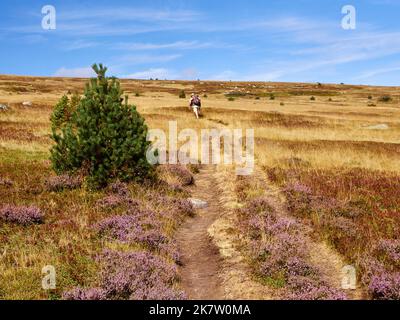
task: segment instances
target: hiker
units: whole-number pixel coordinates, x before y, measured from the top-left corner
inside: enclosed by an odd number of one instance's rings
[[[199,119],[201,112],[201,101],[200,97],[196,94],[193,93],[191,96],[190,102],[189,105],[189,109],[193,110],[195,114],[197,119]]]

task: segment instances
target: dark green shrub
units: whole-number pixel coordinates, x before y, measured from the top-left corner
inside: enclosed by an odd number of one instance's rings
[[[274,94],[270,94],[270,100],[275,100],[275,95]]]
[[[185,94],[184,90],[181,90],[180,95],[179,93],[179,98],[184,99],[186,98],[186,94]]]
[[[383,102],[387,103],[385,102],[390,102],[392,101],[392,97],[389,95],[383,95],[385,96],[381,96],[379,99],[379,102]]]
[[[315,101],[316,99],[313,95],[310,99],[311,101]]]
[[[230,97],[229,96],[228,101],[233,101],[231,102],[235,101],[235,98],[234,97]]]
[[[95,187],[105,186],[110,180],[119,179],[123,181],[140,180],[153,176],[153,169],[146,159],[146,152],[150,144],[146,139],[148,129],[143,119],[137,111],[135,106],[128,105],[127,96],[123,104],[122,93],[119,82],[116,78],[108,78],[104,75],[108,69],[100,65],[92,65],[97,77],[90,80],[86,87],[85,91],[76,108],[65,122],[57,121],[53,122],[52,135],[55,144],[51,150],[51,159],[54,170],[59,174],[79,172],[86,177],[89,185]],[[57,109],[68,109],[68,100],[64,96],[57,105],[53,119],[64,119],[56,114]]]

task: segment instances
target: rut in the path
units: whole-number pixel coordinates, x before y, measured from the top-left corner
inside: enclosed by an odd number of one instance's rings
[[[201,171],[196,177],[196,182],[191,191],[193,197],[208,202],[207,208],[197,210],[194,218],[188,219],[178,232],[177,239],[181,255],[182,266],[180,270],[180,274],[182,281],[182,286],[189,299],[196,300],[220,300],[224,299],[224,293],[219,275],[222,263],[219,251],[213,243],[208,233],[208,229],[220,215],[221,209],[218,199],[218,192],[214,178],[214,172],[215,168],[209,167]]]

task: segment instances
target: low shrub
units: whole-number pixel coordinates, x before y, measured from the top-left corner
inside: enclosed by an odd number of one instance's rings
[[[24,206],[4,205],[0,210],[0,220],[10,223],[16,223],[14,224],[24,225],[39,224],[43,222],[44,215],[40,209],[34,206]]]
[[[185,299],[184,293],[171,287],[173,283],[177,280],[177,268],[163,259],[147,252],[122,252],[107,250],[98,258],[102,265],[101,280],[101,286],[109,298],[116,299],[145,300],[180,300]]]
[[[385,95],[381,96],[378,100],[380,102],[381,102],[385,103],[390,102],[392,101],[392,97],[389,95]]]
[[[57,192],[65,190],[72,190],[81,187],[82,183],[82,181],[80,177],[68,175],[69,174],[64,174],[59,176],[51,177],[47,180],[45,184],[48,191]]]
[[[93,288],[83,289],[78,287],[73,289],[69,291],[63,293],[62,298],[64,300],[97,300],[95,301],[103,300],[107,300],[107,293],[104,289],[100,288]]]
[[[377,300],[400,300],[400,273],[388,274],[386,273],[381,274],[372,276],[368,289],[372,297]]]
[[[181,165],[168,165],[163,167],[164,170],[168,173],[175,177],[182,186],[188,186],[194,184],[194,178],[191,172],[185,167]]]
[[[186,95],[184,90],[181,90],[179,94],[179,98],[182,99],[186,99]]]
[[[4,186],[9,187],[13,186],[13,181],[7,178],[4,178],[0,177],[0,186]]]

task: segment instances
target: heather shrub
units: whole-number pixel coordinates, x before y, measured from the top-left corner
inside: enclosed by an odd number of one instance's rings
[[[119,82],[116,78],[106,78],[107,69],[100,64],[92,66],[98,77],[93,79],[87,85],[83,96],[80,100],[76,109],[65,123],[54,122],[52,137],[55,143],[51,151],[51,160],[55,171],[59,174],[81,171],[85,176],[90,186],[97,187],[105,186],[109,182],[116,179],[124,181],[137,180],[143,180],[152,176],[153,172],[152,166],[147,162],[146,153],[150,143],[146,139],[148,129],[143,119],[137,111],[135,106],[128,105],[127,96],[123,105],[122,92]],[[65,105],[66,101],[63,97],[60,103]],[[54,114],[54,118],[60,118]]]
[[[281,288],[284,287],[290,290],[290,299],[315,300],[323,299],[326,300],[336,299],[335,300],[345,299],[345,295],[341,292],[331,288],[320,280],[320,272],[307,261],[309,258],[309,253],[305,237],[307,230],[291,218],[280,217],[274,208],[274,204],[267,199],[261,198],[250,201],[244,208],[238,210],[238,214],[240,223],[241,230],[247,239],[247,246],[249,250],[254,269],[259,278],[265,283],[272,286]],[[310,191],[301,186],[294,189],[301,192]],[[303,279],[301,284],[297,282],[299,279]]]
[[[392,265],[400,269],[400,240],[389,240],[383,239],[385,240],[380,240],[375,250],[376,254],[382,261],[387,262],[384,264],[388,265]]]
[[[194,178],[191,172],[181,165],[168,165],[163,167],[164,170],[178,180],[179,183],[183,186],[188,186],[193,184],[194,182]]]
[[[288,205],[289,210],[297,215],[302,216],[307,216],[310,212],[310,207],[312,199],[312,193],[310,188],[298,182],[289,183],[284,190],[286,197]]]
[[[9,187],[13,186],[13,181],[7,178],[4,178],[0,177],[0,186],[4,186]]]
[[[121,252],[106,250],[99,258],[102,268],[100,276],[101,282],[101,286],[110,298],[115,299],[150,300],[176,300],[185,298],[183,292],[173,289],[174,282],[177,280],[177,271],[176,267],[159,257],[147,252]]]
[[[120,181],[116,181],[109,185],[110,192],[116,195],[123,197],[129,197],[130,195],[129,191],[128,186],[127,184]]]
[[[289,281],[289,286],[293,293],[290,294],[288,298],[291,300],[346,300],[347,298],[345,294],[341,291],[337,290],[333,288],[323,282],[318,281],[305,277],[298,276],[296,277],[291,277]]]
[[[126,215],[110,217],[104,220],[95,225],[95,229],[99,232],[100,236],[108,240],[115,240],[129,244],[138,244],[152,251],[161,253],[169,257],[179,263],[180,258],[176,243],[163,231],[163,224],[159,216],[155,213],[151,211],[141,211],[138,209],[131,208]]]
[[[193,205],[188,199],[183,199],[165,196],[159,196],[152,199],[154,205],[161,207],[166,211],[174,218],[178,218],[180,217],[176,217],[181,215],[188,216],[194,216],[195,212]]]
[[[126,198],[117,195],[111,194],[113,195],[108,195],[97,201],[96,204],[98,207],[106,209],[113,209],[118,207],[121,205],[126,203]]]
[[[45,184],[47,189],[47,190],[55,192],[57,192],[65,190],[71,190],[79,188],[81,186],[82,182],[81,178],[76,176],[71,176],[67,174],[62,175],[48,178]]]
[[[393,274],[385,273],[372,276],[371,281],[368,288],[372,298],[379,300],[400,300],[400,273],[398,272]]]
[[[75,288],[63,293],[62,298],[64,300],[97,300],[95,301],[102,300],[107,300],[107,294],[105,290],[100,288],[94,288],[84,289],[77,287],[79,288]]]
[[[13,223],[21,225],[25,225],[38,224],[43,222],[44,215],[39,208],[32,206],[24,206],[4,205],[0,210],[0,220],[2,220],[9,223]]]

